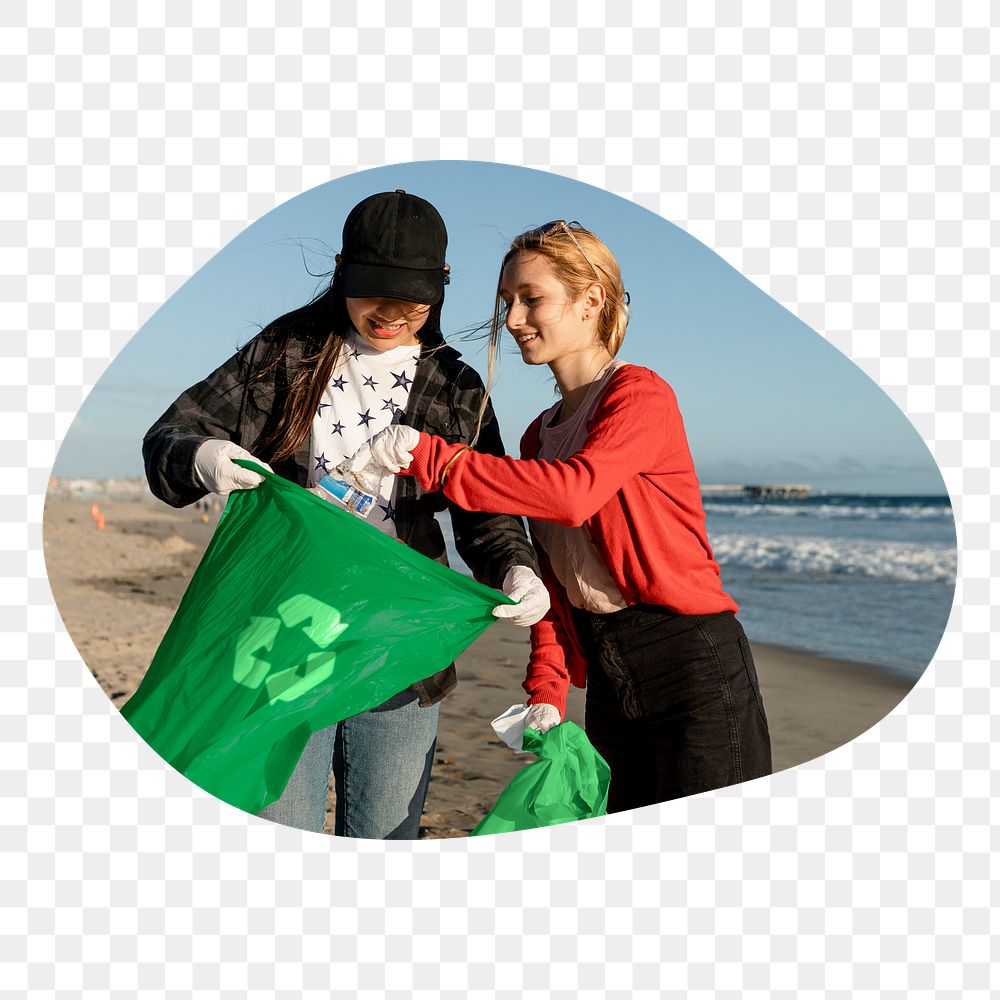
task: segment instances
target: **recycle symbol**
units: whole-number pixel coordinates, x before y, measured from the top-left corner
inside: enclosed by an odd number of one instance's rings
[[[268,703],[289,702],[329,679],[333,672],[336,656],[332,647],[337,638],[349,627],[337,609],[308,594],[299,594],[287,599],[276,607],[277,617],[251,616],[247,625],[237,638],[233,668],[233,679],[242,686],[262,690],[262,696]]]

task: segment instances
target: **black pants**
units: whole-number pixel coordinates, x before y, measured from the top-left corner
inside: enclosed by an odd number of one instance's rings
[[[742,627],[731,611],[708,615],[680,615],[660,606],[638,605],[607,615],[575,611],[576,623],[589,658],[585,726],[589,739],[611,767],[608,812],[617,812],[714,789],[771,773],[770,738],[751,650]]]

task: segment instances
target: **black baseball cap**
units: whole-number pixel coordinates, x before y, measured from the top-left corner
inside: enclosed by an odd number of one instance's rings
[[[447,279],[445,259],[447,232],[441,215],[428,201],[399,189],[369,196],[352,209],[343,227],[341,258],[342,286],[344,295],[351,298],[386,297],[426,304],[435,304],[441,299]]]

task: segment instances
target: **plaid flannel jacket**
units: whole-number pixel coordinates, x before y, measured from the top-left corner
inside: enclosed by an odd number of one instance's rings
[[[262,365],[267,346],[260,334],[204,380],[184,392],[150,428],[142,443],[146,474],[153,494],[175,508],[191,504],[206,494],[194,476],[194,453],[209,438],[230,439],[272,466],[277,474],[304,487],[310,465],[308,434],[293,457],[278,463],[258,444],[280,414],[289,381],[289,367],[299,363],[306,352],[305,342],[294,338],[289,343],[285,365],[270,378],[249,385],[249,377]],[[450,503],[441,493],[425,494],[413,477],[400,477],[397,484],[396,529],[400,539],[428,557],[447,565],[444,538],[434,513],[449,508],[457,550],[479,581],[498,589],[509,568],[522,564],[538,572],[537,560],[520,518],[503,515],[467,512]],[[485,389],[478,374],[460,360],[460,353],[440,342],[423,345],[402,423],[453,442],[468,442],[473,434]],[[455,664],[413,685],[422,706],[441,701],[457,684]],[[495,416],[490,406],[485,415],[476,449],[498,455],[505,454]]]

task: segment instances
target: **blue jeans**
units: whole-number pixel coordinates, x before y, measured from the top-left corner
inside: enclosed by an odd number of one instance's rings
[[[323,833],[331,768],[334,774],[336,792],[335,835],[371,839],[417,839],[434,756],[440,704],[421,708],[412,689],[397,694],[382,705],[317,732],[310,737],[281,797],[258,814],[268,820],[308,831]]]

